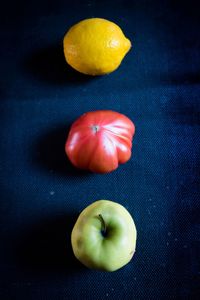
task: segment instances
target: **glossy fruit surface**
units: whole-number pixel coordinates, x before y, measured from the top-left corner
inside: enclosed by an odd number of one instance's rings
[[[137,234],[135,224],[129,212],[121,205],[115,202],[107,200],[100,200],[91,204],[82,211],[77,220],[72,231],[71,238],[73,251],[76,258],[89,268],[106,271],[114,271],[126,265],[132,258],[134,254],[136,246],[136,240]]]
[[[65,58],[68,64],[78,71],[85,74],[92,75],[101,75],[109,73],[113,71],[118,68],[122,60],[131,47],[131,43],[124,35],[122,31],[119,26],[112,22],[104,19],[98,18],[91,18],[83,20],[71,27],[64,37],[63,43],[64,51]]]
[[[117,112],[105,110],[87,112],[74,122],[71,128],[66,142],[65,149],[67,155],[74,166],[81,169],[86,169],[98,173],[107,173],[116,169],[118,165],[126,162],[131,158],[132,139],[135,132],[135,127],[132,121],[124,115]]]

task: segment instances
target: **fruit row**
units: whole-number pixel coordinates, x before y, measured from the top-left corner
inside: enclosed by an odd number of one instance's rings
[[[76,258],[86,266],[90,268],[107,271],[114,271],[122,267],[128,263],[135,253],[137,232],[134,221],[128,211],[121,205],[115,202],[107,200],[100,200],[93,203],[84,209],[78,218],[72,231],[71,239],[73,251]],[[118,168],[119,164],[125,163],[131,158],[132,141],[135,131],[135,127],[132,121],[124,115],[114,111],[102,110],[85,113],[72,124],[66,143],[65,148],[66,153],[69,159],[74,166],[81,169],[86,169],[96,173],[107,173],[113,171]],[[118,68],[122,60],[131,47],[131,43],[124,35],[121,29],[114,23],[104,19],[96,18],[84,20],[71,27],[64,37],[64,53],[67,63],[76,70],[82,73],[90,75],[103,75],[112,72]]]

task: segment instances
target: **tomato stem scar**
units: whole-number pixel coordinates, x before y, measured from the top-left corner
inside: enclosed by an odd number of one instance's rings
[[[98,125],[92,125],[91,127],[93,132],[96,133],[99,131],[100,126]]]

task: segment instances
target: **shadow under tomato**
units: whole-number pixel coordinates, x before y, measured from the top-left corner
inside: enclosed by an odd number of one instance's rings
[[[71,176],[79,177],[88,176],[93,176],[91,172],[85,170],[81,170],[73,166],[69,160],[65,152],[65,145],[70,128],[70,126],[65,126],[63,125],[53,129],[46,132],[38,138],[33,148],[33,152],[31,156],[34,158],[33,162],[36,167],[42,170],[44,170],[50,174],[56,174],[61,175],[65,177],[70,175]]]

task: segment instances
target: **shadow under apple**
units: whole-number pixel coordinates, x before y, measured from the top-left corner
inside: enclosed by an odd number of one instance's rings
[[[17,260],[20,266],[20,269],[30,273],[38,275],[44,273],[52,274],[56,273],[59,274],[63,273],[69,275],[75,272],[83,271],[85,269],[75,257],[72,250],[71,243],[71,232],[76,221],[77,216],[75,213],[70,215],[59,215],[49,218],[44,219],[37,223],[29,226],[21,233],[21,237],[17,242]]]

